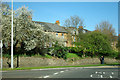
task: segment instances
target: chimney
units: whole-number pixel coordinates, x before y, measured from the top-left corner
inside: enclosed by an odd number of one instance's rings
[[[56,24],[60,26],[60,23],[58,19],[55,23]]]
[[[80,29],[83,29],[83,26],[79,26]]]

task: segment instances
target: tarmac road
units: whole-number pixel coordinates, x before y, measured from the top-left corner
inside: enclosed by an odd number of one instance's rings
[[[26,70],[22,70],[10,71],[6,71],[2,72],[2,78],[116,78],[120,77],[118,75],[119,70],[120,72],[120,68],[116,67],[106,67],[102,66],[104,67],[87,67],[83,68],[85,67],[80,68],[82,67],[67,68],[60,68],[46,69]]]

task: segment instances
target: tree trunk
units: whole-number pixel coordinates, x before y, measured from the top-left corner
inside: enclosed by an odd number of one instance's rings
[[[17,67],[16,68],[20,67],[19,66],[19,55],[17,55]]]

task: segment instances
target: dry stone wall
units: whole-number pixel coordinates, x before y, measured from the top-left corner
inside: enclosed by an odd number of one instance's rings
[[[19,67],[34,67],[49,66],[68,66],[79,65],[83,65],[96,64],[100,64],[100,62],[99,58],[90,58],[90,57],[82,59],[77,60],[71,59],[65,60],[57,58],[50,58],[52,59],[47,58],[33,57],[19,57]],[[3,68],[9,68],[10,66],[10,62],[11,60],[7,58],[3,58]],[[118,60],[110,58],[105,58],[105,63],[109,63],[110,64],[118,62]],[[17,60],[15,57],[14,62],[14,67],[18,66],[17,65]]]

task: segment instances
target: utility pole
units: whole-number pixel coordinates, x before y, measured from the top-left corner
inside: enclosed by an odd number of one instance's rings
[[[11,67],[13,70],[13,0],[12,1],[12,20],[11,33]]]
[[[2,39],[1,42],[0,48],[1,50],[0,49],[1,53],[0,51],[1,55],[1,69],[0,76],[0,80],[2,79],[2,67],[3,63],[2,54],[2,45],[3,47],[2,43]]]
[[[2,45],[3,47],[2,43],[2,39],[1,41],[1,46],[0,44],[1,52],[1,71],[2,69],[3,62],[2,57]]]

